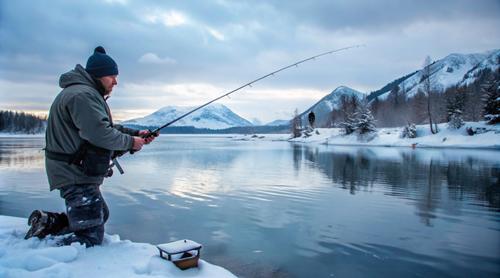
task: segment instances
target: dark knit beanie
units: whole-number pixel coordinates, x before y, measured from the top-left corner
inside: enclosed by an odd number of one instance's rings
[[[111,57],[106,54],[105,50],[101,45],[95,48],[93,55],[88,58],[86,66],[86,71],[93,76],[98,78],[100,77],[114,75],[118,75],[118,68],[116,63]]]

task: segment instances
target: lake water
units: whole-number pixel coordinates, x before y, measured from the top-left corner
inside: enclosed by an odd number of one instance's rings
[[[112,213],[105,231],[135,241],[156,244],[184,238],[192,239],[203,244],[202,259],[222,266],[243,277],[500,277],[500,151],[488,150],[384,148],[349,147],[293,144],[288,142],[254,141],[236,141],[229,137],[191,136],[163,136],[137,154],[123,156],[121,163],[126,173],[105,180],[102,190]],[[27,217],[33,209],[62,210],[64,205],[57,192],[49,192],[44,167],[43,138],[0,138],[0,214]]]

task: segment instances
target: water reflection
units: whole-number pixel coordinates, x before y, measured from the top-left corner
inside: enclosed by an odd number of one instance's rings
[[[418,151],[409,149],[365,148],[355,148],[312,146],[295,145],[293,149],[294,166],[298,169],[301,158],[314,163],[308,165],[318,168],[332,180],[334,185],[348,189],[352,195],[359,191],[373,190],[374,185],[384,187],[383,191],[391,195],[411,199],[419,200],[418,208],[422,210],[422,215],[432,217],[432,212],[440,201],[449,199],[460,201],[471,199],[479,202],[484,201],[486,206],[496,209],[500,208],[499,192],[500,184],[500,163],[497,157],[500,153],[496,151],[444,150],[419,149]]]
[[[39,169],[44,167],[44,155],[42,150],[43,146],[43,141],[36,137],[34,138],[0,138],[0,169],[18,168],[31,169]]]
[[[232,141],[226,138],[165,136],[133,156],[127,155],[120,160],[127,173],[105,180],[103,193],[110,207],[112,217],[106,227],[107,231],[135,241],[157,243],[190,237],[205,244],[204,259],[228,268],[238,275],[248,277],[325,277],[332,276],[363,277],[412,276],[447,276],[496,275],[500,273],[499,167],[498,151],[339,147],[335,146],[312,146],[279,142],[250,142]],[[63,204],[56,191],[49,193],[43,166],[42,139],[34,140],[0,139],[0,214],[27,216],[35,204],[39,207],[51,210],[60,210]]]

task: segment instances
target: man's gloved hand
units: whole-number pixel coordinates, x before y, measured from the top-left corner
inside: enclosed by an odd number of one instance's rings
[[[133,143],[132,151],[137,151],[141,150],[144,144],[146,143],[144,138],[136,136],[134,136],[133,139],[134,140]]]
[[[139,131],[139,136],[143,138],[144,138],[145,145],[146,144],[148,144],[152,142],[155,138],[159,136],[159,132],[153,132],[149,130],[143,130]]]

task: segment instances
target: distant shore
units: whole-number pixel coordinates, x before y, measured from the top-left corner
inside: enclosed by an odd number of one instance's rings
[[[446,123],[438,125],[439,132],[435,134],[430,133],[428,125],[416,125],[417,138],[401,138],[403,127],[385,128],[378,128],[376,133],[371,135],[371,140],[367,140],[357,134],[344,135],[340,128],[318,128],[299,137],[292,139],[290,135],[278,134],[270,135],[266,134],[258,135],[241,135],[234,140],[251,141],[261,140],[276,141],[285,141],[308,144],[320,144],[350,146],[373,146],[382,147],[443,148],[467,148],[490,149],[500,150],[500,125],[486,125],[485,122],[467,122],[459,129],[449,129]],[[478,132],[472,136],[468,135],[466,128],[471,128]]]
[[[161,136],[175,137],[179,136],[202,137],[223,137],[231,140],[244,141],[286,141],[295,143],[352,146],[400,147],[424,148],[466,148],[489,149],[500,150],[500,125],[486,125],[485,122],[466,122],[465,125],[458,129],[449,129],[446,123],[438,125],[439,132],[433,135],[429,130],[428,125],[416,125],[417,138],[401,138],[403,127],[382,128],[378,128],[376,133],[370,135],[370,141],[357,134],[344,135],[340,128],[317,128],[307,134],[303,133],[302,137],[291,138],[291,134],[274,134],[256,133],[240,134],[236,133],[230,134],[224,134],[218,133],[212,134],[208,133],[200,134],[162,134]],[[43,138],[45,133],[35,134],[5,133],[0,133],[0,138]],[[477,133],[472,136],[467,133],[467,127],[472,129]]]

